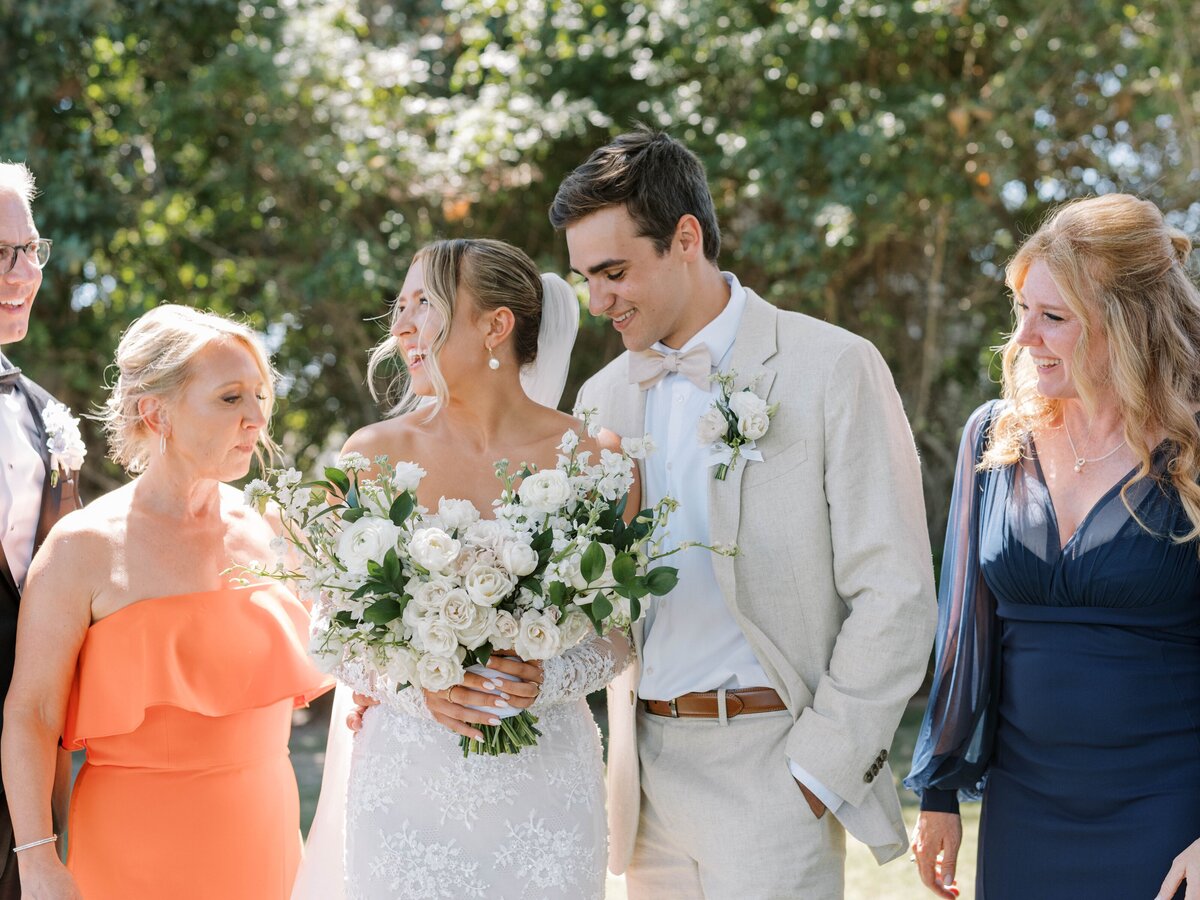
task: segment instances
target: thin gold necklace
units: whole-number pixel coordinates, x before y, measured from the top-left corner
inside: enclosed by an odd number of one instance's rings
[[[1081,473],[1086,464],[1102,461],[1114,455],[1127,442],[1124,438],[1113,448],[1108,452],[1100,456],[1089,459],[1083,457],[1076,448],[1064,415],[1063,418],[1063,427],[1073,456],[1075,460],[1073,468],[1076,473]],[[1088,439],[1090,439],[1090,428],[1087,436],[1089,437],[1085,439],[1085,446]]]

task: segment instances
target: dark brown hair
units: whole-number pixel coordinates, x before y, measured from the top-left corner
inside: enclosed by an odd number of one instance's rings
[[[688,214],[695,216],[702,228],[704,257],[715,263],[719,255],[721,240],[715,208],[703,165],[693,152],[666,133],[638,126],[632,131],[621,135],[592,153],[586,161],[563,180],[548,213],[554,228],[561,230],[595,212],[610,206],[623,205],[637,226],[639,235],[652,239],[659,256],[669,251],[679,219]]]

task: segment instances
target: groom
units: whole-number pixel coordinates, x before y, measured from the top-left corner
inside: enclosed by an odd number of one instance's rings
[[[8,345],[20,341],[27,334],[30,312],[42,280],[42,267],[48,257],[49,245],[42,245],[32,216],[31,203],[35,191],[33,176],[23,164],[0,163],[0,530],[0,706],[6,697],[12,676],[21,590],[30,562],[53,524],[69,511],[79,508],[75,472],[62,472],[53,477],[42,411],[51,398],[43,389],[21,374],[3,354]],[[0,900],[16,900],[21,896],[12,825],[2,785],[0,787]],[[52,804],[56,833],[64,833],[71,756],[60,749]],[[0,731],[4,724],[0,709]]]
[[[584,384],[578,405],[598,410],[600,423],[624,436],[651,435],[657,448],[642,465],[644,507],[669,494],[681,503],[670,524],[670,543],[737,544],[736,559],[693,548],[674,557],[680,575],[677,589],[655,602],[633,633],[640,661],[609,688],[609,767],[610,869],[626,873],[630,899],[838,898],[843,895],[844,829],[868,844],[881,864],[905,852],[907,840],[887,755],[902,712],[924,677],[935,621],[935,596],[918,461],[904,412],[885,363],[868,341],[821,321],[775,308],[717,265],[721,234],[701,162],[668,135],[640,128],[597,150],[561,183],[549,218],[566,236],[572,268],[588,281],[590,312],[609,318],[628,351]],[[697,426],[721,394],[714,373],[736,374],[736,388],[748,386],[776,411],[767,429],[720,481],[718,463],[730,460],[729,444],[711,429],[701,444]]]

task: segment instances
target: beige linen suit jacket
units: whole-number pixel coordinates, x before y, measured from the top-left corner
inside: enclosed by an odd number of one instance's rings
[[[777,309],[750,290],[729,364],[742,384],[758,377],[757,393],[780,406],[767,435],[757,443],[763,462],[740,462],[724,481],[709,480],[710,542],[739,545],[737,558],[713,557],[716,577],[732,615],[795,721],[785,748],[789,756],[845,801],[837,816],[848,831],[868,843],[881,864],[905,852],[908,840],[886,755],[905,706],[922,682],[933,638],[936,598],[918,461],[911,432],[889,370],[877,350],[865,339],[810,317]],[[639,669],[636,662],[609,687],[608,803],[611,871],[624,872],[633,853],[639,819],[640,797],[635,708]],[[581,406],[597,409],[599,422],[624,437],[644,434],[645,394],[627,379],[628,354],[621,355],[582,386]],[[744,817],[753,813],[743,808],[712,813]],[[640,624],[634,627],[635,646],[641,646]]]

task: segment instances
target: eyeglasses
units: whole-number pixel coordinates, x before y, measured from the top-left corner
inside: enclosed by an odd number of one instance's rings
[[[38,239],[22,245],[0,244],[0,273],[7,274],[15,267],[18,251],[24,251],[31,261],[40,269],[44,267],[50,256],[52,241],[48,239]]]

